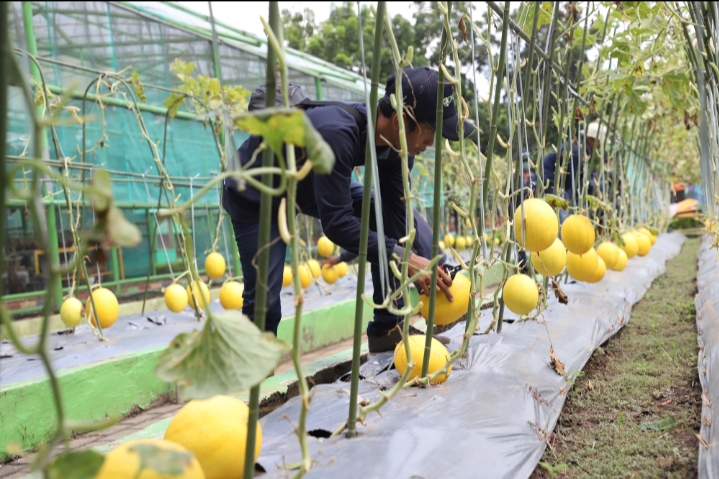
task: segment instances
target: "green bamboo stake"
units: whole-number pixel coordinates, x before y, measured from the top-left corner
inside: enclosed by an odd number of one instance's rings
[[[439,253],[439,246],[440,228],[438,227],[440,220],[440,208],[442,173],[442,150],[443,146],[442,135],[444,88],[445,77],[444,70],[440,68],[438,74],[438,89],[436,103],[436,127],[434,144],[435,149],[434,189],[433,194],[433,224],[432,257],[436,257]],[[432,271],[426,334],[424,354],[421,373],[423,379],[427,374],[429,364],[431,347],[433,338],[434,320],[436,305],[436,293],[438,277],[438,266],[436,263]],[[446,51],[449,31],[443,27],[440,43],[440,65],[444,65],[446,60]],[[447,19],[451,18],[452,1],[447,1]],[[457,74],[457,80],[461,81],[461,75]],[[457,108],[462,107],[458,103]]]
[[[489,189],[490,177],[492,169],[494,143],[497,135],[497,124],[499,112],[501,92],[503,83],[505,65],[506,47],[508,34],[509,12],[510,2],[506,1],[504,5],[501,43],[500,50],[500,54],[497,71],[496,70],[497,79],[495,84],[494,99],[492,106],[492,115],[491,120],[490,135],[488,143],[483,184],[483,196],[485,199],[489,198]],[[497,326],[497,331],[501,333],[501,318]],[[503,308],[503,302],[501,307]]]
[[[55,208],[50,207],[46,209],[47,214],[48,250],[51,268],[59,267],[59,254],[58,239]],[[34,56],[37,56],[37,46],[32,17],[32,7],[31,2],[23,2],[23,22],[25,30],[27,44],[29,53]],[[52,286],[55,293],[52,299],[56,304],[55,306],[59,308],[63,301],[62,294],[61,276],[56,276],[51,280],[57,283]],[[48,159],[48,140],[43,127],[41,128],[40,139],[43,159]],[[31,75],[39,84],[41,79],[38,66],[31,62]],[[42,112],[42,106],[37,106],[37,111]],[[5,155],[6,151],[3,150],[0,154]]]
[[[264,247],[270,243],[270,236],[272,197],[267,191],[262,191],[260,202],[260,219],[258,243],[258,272],[256,282],[256,289],[254,319],[255,324],[262,332],[265,328],[265,320],[267,308],[267,283],[269,263],[269,249]],[[254,476],[256,432],[259,415],[259,406],[260,384],[251,388],[250,393],[249,415],[247,427],[247,436],[243,479],[250,479]],[[266,73],[266,106],[271,107],[275,106],[276,88],[276,68],[277,56],[268,42]],[[276,36],[281,28],[278,1],[271,1],[269,11],[269,25]],[[274,154],[268,149],[263,152],[262,166],[268,168],[272,166]],[[262,183],[267,188],[272,188],[272,175],[266,172],[262,177]]]
[[[8,74],[0,74],[0,184],[4,191],[7,180],[6,175],[6,137]],[[6,59],[11,53],[9,48],[8,27],[8,16],[9,4],[6,2],[0,2],[0,71],[4,72],[8,72],[9,63]],[[4,193],[0,194],[0,250],[5,251],[5,244],[7,221],[7,217],[5,207],[5,195]],[[0,255],[0,271],[5,271],[5,254]],[[0,297],[4,296],[4,280],[0,284]]]
[[[359,382],[359,371],[361,359],[361,344],[364,302],[362,298],[364,294],[367,257],[367,250],[371,201],[372,173],[372,168],[368,167],[371,161],[370,141],[368,137],[365,149],[365,171],[363,181],[364,185],[357,273],[357,283],[353,346],[353,356],[351,378],[350,399],[347,438],[356,437],[357,406]],[[368,121],[376,122],[380,55],[374,54],[371,75],[370,105],[368,105]],[[386,2],[379,1],[375,17],[374,52],[378,52],[381,48],[383,41],[383,31],[386,12]]]

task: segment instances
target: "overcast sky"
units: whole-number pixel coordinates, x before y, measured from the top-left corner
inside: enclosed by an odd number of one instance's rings
[[[213,13],[215,17],[221,21],[239,29],[264,37],[264,31],[259,17],[268,18],[269,2],[263,1],[261,2],[212,2]],[[317,23],[326,20],[329,16],[333,4],[341,5],[341,2],[310,2],[287,1],[279,3],[280,11],[287,9],[293,12],[301,12],[307,7],[314,11]],[[391,16],[399,14],[411,20],[415,8],[412,2],[387,2],[387,9]],[[176,2],[201,13],[209,14],[208,2]],[[376,2],[361,2],[365,4],[376,4]]]

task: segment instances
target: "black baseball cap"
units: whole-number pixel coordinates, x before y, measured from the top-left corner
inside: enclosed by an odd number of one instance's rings
[[[436,131],[436,105],[438,90],[438,80],[439,76],[437,71],[426,67],[408,67],[403,70],[402,79],[402,86],[403,100],[405,107],[410,107],[415,119],[426,122]],[[453,141],[459,140],[459,123],[460,119],[453,98],[454,86],[447,80],[444,85],[444,100],[442,134],[443,137]],[[390,95],[396,93],[396,75],[390,75],[387,80],[385,88],[385,96],[388,100]],[[468,121],[464,121],[464,138],[474,133],[475,127]]]

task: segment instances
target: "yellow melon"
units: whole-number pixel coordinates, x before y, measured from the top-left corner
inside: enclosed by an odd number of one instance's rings
[[[597,268],[594,273],[593,277],[586,282],[591,283],[596,283],[600,281],[604,278],[607,269],[604,260],[599,256],[597,256]]]
[[[219,297],[220,302],[224,309],[229,310],[241,310],[243,305],[243,292],[244,288],[243,285],[236,281],[229,281],[224,283],[220,290]]]
[[[323,280],[329,284],[333,284],[338,280],[339,276],[338,272],[335,266],[327,264],[322,267],[322,276]]]
[[[215,280],[220,278],[225,275],[226,267],[226,262],[224,258],[221,254],[216,252],[212,252],[207,257],[205,261],[205,269],[207,274],[211,279]]]
[[[651,248],[651,243],[649,237],[641,232],[637,232],[634,236],[637,241],[637,254],[642,257],[647,255]]]
[[[561,226],[561,234],[562,240],[568,251],[580,255],[585,253],[592,248],[595,240],[595,233],[594,228],[591,222],[586,216],[576,214],[568,216]]]
[[[612,270],[620,272],[624,270],[627,264],[628,260],[627,256],[624,250],[620,249],[619,252],[619,256],[617,262]]]
[[[434,324],[442,326],[455,322],[463,317],[466,313],[468,309],[470,297],[470,280],[462,274],[457,274],[452,283],[450,290],[454,298],[454,302],[449,302],[444,294],[439,291],[436,294],[436,299]],[[426,319],[429,317],[429,296],[421,295],[422,306],[420,310],[420,315]]]
[[[63,301],[60,312],[61,319],[67,328],[73,328],[79,325],[83,320],[83,303],[78,299],[71,296]]]
[[[165,304],[170,311],[177,313],[183,311],[189,303],[188,295],[185,289],[180,284],[174,283],[167,287],[164,294]]]
[[[177,443],[156,439],[142,439],[124,443],[111,450],[105,457],[103,464],[94,479],[206,479],[205,473],[197,458],[189,451]],[[143,455],[154,459],[143,464]],[[161,457],[162,461],[157,459]]]
[[[556,237],[554,243],[547,249],[540,252],[532,252],[531,255],[533,267],[544,277],[552,277],[561,273],[565,266],[567,255],[564,245],[561,240]]]
[[[597,248],[597,253],[603,260],[607,268],[613,269],[617,262],[619,258],[619,254],[620,250],[618,246],[608,241],[603,241]]]
[[[292,271],[291,267],[288,265],[284,265],[283,274],[283,279],[282,286],[285,287],[290,286],[292,283],[293,278]]]
[[[638,251],[638,244],[636,239],[633,234],[629,233],[624,233],[621,237],[625,244],[625,245],[620,248],[625,252],[628,259],[632,259],[636,255]]]
[[[424,335],[412,335],[407,338],[410,346],[410,353],[414,364],[408,379],[411,380],[420,376],[422,368],[425,349],[425,342],[426,340]],[[449,352],[441,342],[434,338],[431,339],[429,366],[427,373],[429,375],[443,368],[450,356]],[[394,352],[394,363],[397,370],[400,374],[404,374],[407,369],[408,364],[405,346],[402,340],[397,345]],[[431,384],[439,384],[446,381],[451,372],[451,365],[446,374],[441,375]]]
[[[186,292],[188,296],[189,304],[192,309],[204,310],[210,303],[210,292],[208,286],[203,282],[198,283],[194,282],[192,284],[192,289],[189,284],[186,288]]]
[[[90,319],[91,324],[96,327],[93,303],[97,309],[100,324],[103,329],[108,328],[114,324],[119,315],[119,304],[115,295],[110,290],[100,287],[91,292],[93,301],[89,297],[86,301],[86,314]]]
[[[337,267],[338,274],[341,279],[343,277],[347,274],[348,270],[348,266],[346,262],[340,262],[335,265],[336,269]]]
[[[593,247],[588,252],[582,255],[578,255],[570,252],[567,253],[567,272],[572,278],[578,281],[588,282],[593,279],[597,268],[598,256]]]
[[[330,257],[334,253],[335,247],[334,243],[325,236],[323,236],[318,240],[317,245],[318,252],[322,257],[326,258]]]
[[[446,245],[453,247],[454,247],[455,243],[455,239],[454,236],[448,233],[444,236],[444,241]]]
[[[519,315],[525,315],[531,312],[537,305],[539,298],[538,289],[536,283],[528,276],[524,274],[514,274],[507,279],[503,288],[502,295],[505,304],[509,310]]]
[[[558,228],[558,221],[554,210],[544,200],[534,198],[523,201],[524,212],[522,217],[522,205],[518,206],[514,214],[514,225],[515,237],[518,243],[528,251],[542,251],[550,247],[553,243],[557,236]],[[524,218],[524,233],[522,226],[522,218]]]
[[[234,397],[220,395],[204,400],[192,400],[182,407],[171,421],[165,433],[165,440],[174,442],[192,452],[201,465],[207,479],[241,479],[243,475],[247,434],[247,423],[250,410],[244,402]],[[257,424],[254,461],[259,457],[262,446],[262,429],[260,423]]]

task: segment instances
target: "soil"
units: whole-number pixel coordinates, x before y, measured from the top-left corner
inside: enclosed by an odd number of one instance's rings
[[[667,263],[667,272],[656,280],[642,300],[634,306],[629,323],[616,335],[596,350],[570,392],[544,455],[531,478],[678,478],[696,477],[701,410],[701,388],[697,372],[697,347],[694,300],[696,289],[697,260],[700,243],[700,238],[688,238],[679,255]]]

